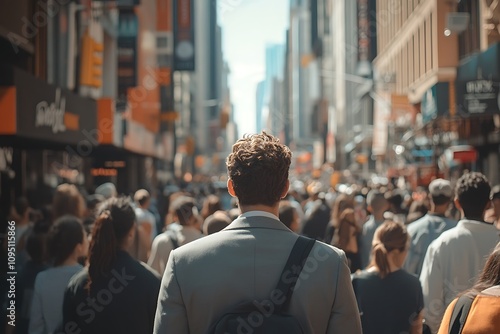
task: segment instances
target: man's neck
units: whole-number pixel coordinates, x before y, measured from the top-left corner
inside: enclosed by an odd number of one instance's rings
[[[261,204],[249,205],[241,205],[240,203],[240,207],[241,213],[244,213],[252,211],[262,211],[270,213],[276,216],[279,216],[279,203],[274,206],[269,206]]]
[[[439,215],[445,215],[446,212],[448,208],[448,204],[444,205],[436,205],[431,203],[431,206],[429,212],[430,214]]]
[[[462,216],[462,219],[465,220],[469,220],[482,222],[490,224],[492,223],[486,222],[484,220],[484,216],[482,217],[465,216],[464,216]]]

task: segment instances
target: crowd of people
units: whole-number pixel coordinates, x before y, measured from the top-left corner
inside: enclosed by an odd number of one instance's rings
[[[262,301],[270,298],[298,234],[316,240],[308,259],[315,262],[315,268],[300,273],[288,310],[308,333],[447,333],[458,322],[455,309],[474,299],[467,321],[460,325],[463,333],[500,333],[500,237],[500,186],[492,187],[483,173],[467,172],[453,185],[448,180],[436,179],[425,189],[402,189],[390,184],[356,184],[333,188],[312,179],[290,186],[289,171],[291,151],[275,138],[265,133],[246,137],[235,144],[227,160],[228,174],[227,192],[234,198],[231,207],[225,207],[220,194],[195,192],[192,187],[168,194],[165,213],[158,211],[158,200],[143,188],[133,194],[119,195],[112,183],[102,184],[91,194],[83,194],[75,185],[61,184],[55,191],[50,207],[38,209],[35,217],[26,198],[18,198],[12,209],[12,219],[16,221],[16,305],[17,327],[6,325],[7,333],[205,333],[227,310],[244,301]],[[250,317],[247,322],[237,324],[244,334],[254,326]]]

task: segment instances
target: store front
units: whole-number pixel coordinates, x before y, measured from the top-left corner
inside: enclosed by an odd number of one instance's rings
[[[96,101],[79,96],[68,90],[47,83],[20,69],[10,66],[1,66],[0,71],[0,112],[2,120],[0,124],[0,146],[4,152],[11,152],[11,158],[7,173],[2,173],[2,201],[10,201],[15,197],[23,195],[28,197],[33,206],[40,206],[50,203],[51,195],[55,187],[62,182],[71,182],[85,189],[90,166],[91,156],[97,144],[95,132],[96,124]]]
[[[97,137],[99,143],[92,155],[92,163],[90,174],[94,188],[105,182],[111,182],[115,184],[119,193],[124,194],[133,194],[138,188],[154,189],[158,187],[158,173],[167,168],[162,164],[169,155],[169,148],[173,143],[164,132],[156,133],[148,129],[142,124],[131,119],[123,113],[115,113],[114,100],[105,98],[98,101]]]
[[[456,90],[457,119],[461,123],[459,135],[462,140],[475,147],[478,152],[477,161],[478,170],[486,174],[491,183],[496,184],[500,182],[499,168],[500,138],[499,132],[500,128],[500,44],[496,43],[485,51],[465,59],[457,69]]]

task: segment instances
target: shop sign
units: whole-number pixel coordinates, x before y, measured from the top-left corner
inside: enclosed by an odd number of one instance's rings
[[[491,80],[478,79],[480,80],[473,80],[460,83],[457,86],[457,91],[459,110],[468,114],[487,114],[498,113],[500,110],[500,94],[499,83]]]
[[[66,100],[63,96],[61,99],[61,90],[57,87],[55,95],[55,100],[51,102],[44,100],[40,102],[36,105],[36,116],[35,127],[43,127],[45,126],[51,128],[53,134],[66,131],[66,127],[64,123],[65,116],[65,112]]]
[[[126,100],[127,93],[128,89],[137,86],[137,66],[138,54],[137,39],[139,26],[139,22],[137,16],[133,10],[127,9],[121,9],[119,14],[118,35],[118,61],[118,95],[120,99]]]
[[[495,114],[500,113],[500,43],[495,43],[489,47],[486,51],[471,56],[464,60],[457,70],[456,89],[456,97],[457,111],[459,115],[464,116]]]
[[[19,69],[13,68],[13,83],[16,88],[16,134],[28,138],[47,140],[68,144],[77,144],[83,141],[95,145],[97,142],[95,138],[97,122],[97,105],[95,100],[77,95],[70,91],[47,83]]]
[[[173,0],[174,7],[173,14],[174,22],[173,20],[174,44],[174,70],[183,71],[194,71],[195,67],[195,50],[194,27],[194,11],[193,0]]]

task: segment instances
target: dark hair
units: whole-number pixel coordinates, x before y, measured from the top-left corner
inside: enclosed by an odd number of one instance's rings
[[[387,221],[378,227],[374,235],[372,243],[372,261],[370,266],[378,269],[380,278],[385,278],[390,272],[390,268],[387,257],[389,252],[396,249],[404,251],[408,245],[409,236],[404,225],[403,224],[391,221]]]
[[[441,205],[448,204],[451,200],[451,198],[447,196],[443,195],[433,196],[431,194],[431,199],[434,204],[437,205]]]
[[[47,236],[51,226],[50,221],[44,220],[40,220],[35,222],[33,226],[27,231],[26,244],[25,248],[32,261],[39,264],[45,262],[47,258]]]
[[[331,212],[331,215],[330,222],[336,229],[338,228],[340,224],[339,220],[341,215],[344,210],[349,209],[353,209],[354,207],[354,199],[352,196],[345,194],[341,193],[343,194],[338,195],[335,200],[333,204],[333,208]]]
[[[28,200],[24,197],[20,197],[16,199],[14,207],[17,214],[22,217],[27,212],[29,208],[29,204]]]
[[[197,208],[194,200],[192,197],[184,196],[180,196],[173,201],[171,207],[171,211],[173,215],[177,217],[178,223],[184,226],[189,224],[191,217],[197,214]]]
[[[205,219],[217,211],[222,209],[221,204],[220,198],[218,196],[211,194],[213,195],[210,195],[204,200],[203,205],[201,212],[201,216]]]
[[[73,252],[76,246],[84,242],[85,235],[82,223],[77,217],[70,215],[65,215],[56,220],[52,226],[49,235],[49,240],[48,244],[49,254],[54,263],[55,267],[61,265]]]
[[[89,278],[87,288],[91,289],[92,282],[100,278],[108,275],[116,256],[118,250],[127,235],[134,226],[135,222],[135,213],[130,200],[124,197],[111,198],[102,203],[98,211],[98,217],[94,225],[89,250],[89,270],[88,268]]]
[[[292,206],[290,201],[282,201],[280,202],[279,211],[279,218],[280,220],[286,227],[291,228],[291,226],[294,220],[295,216],[294,214],[296,210],[294,210],[296,209]]]
[[[64,215],[72,215],[81,218],[83,217],[85,208],[85,202],[83,197],[75,185],[69,184],[60,184],[56,189],[53,199],[52,203],[53,219],[56,219]]]
[[[385,197],[389,204],[393,205],[395,209],[400,209],[403,203],[404,197],[403,199],[403,195],[399,192],[395,190],[387,192],[386,192],[384,197]]]
[[[455,193],[463,210],[465,218],[482,220],[484,212],[490,200],[490,195],[491,187],[486,177],[482,173],[476,172],[465,173],[457,182]]]
[[[406,221],[407,225],[419,219],[425,215],[427,214],[428,210],[429,209],[426,201],[424,200],[420,200],[416,201],[413,201],[410,206]]]
[[[500,243],[498,243],[492,252],[489,256],[481,273],[479,277],[473,287],[465,292],[463,293],[473,298],[477,295],[484,290],[496,285],[500,285]]]
[[[216,211],[215,213],[211,215],[206,218],[203,225],[203,229],[205,234],[208,235],[218,232],[227,227],[231,222],[230,218],[227,215],[224,211]]]
[[[246,135],[232,146],[232,151],[227,158],[226,163],[228,170],[228,174],[233,183],[233,188],[240,204],[246,205],[261,204],[272,206],[279,202],[286,185],[289,173],[289,167],[291,163],[291,152],[288,147],[280,143],[278,138],[268,134],[263,131],[262,134]]]
[[[375,189],[370,191],[367,195],[367,205],[371,207],[373,211],[377,212],[383,209],[385,204],[389,203],[388,202],[383,193],[378,190]]]
[[[104,201],[105,201],[105,197],[99,194],[91,194],[93,195],[88,195],[86,198],[86,203],[87,209],[91,211],[95,210],[100,203]]]
[[[335,230],[335,232],[338,236],[338,238],[333,238],[338,240],[337,244],[333,245],[341,249],[345,250],[350,241],[351,235],[350,231],[352,226],[354,229],[356,234],[360,233],[360,228],[356,223],[354,210],[351,208],[347,208],[343,210],[339,218],[338,226]]]

